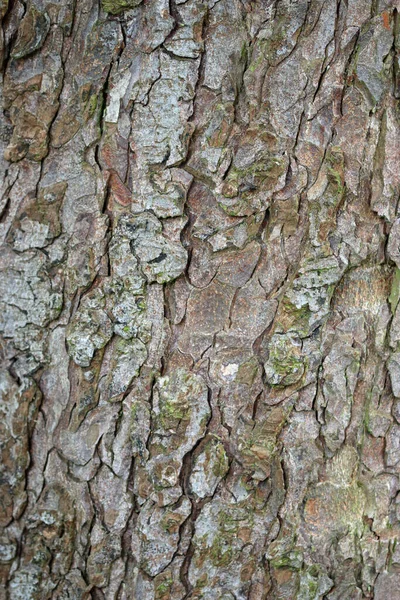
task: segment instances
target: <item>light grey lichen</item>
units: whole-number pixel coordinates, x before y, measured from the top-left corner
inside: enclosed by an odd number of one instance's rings
[[[132,252],[138,261],[140,270],[150,283],[155,281],[159,283],[165,283],[177,278],[185,268],[187,260],[187,253],[180,243],[171,241],[164,235],[161,222],[150,211],[134,215],[121,217],[118,223],[117,234],[129,239]]]
[[[213,495],[219,482],[227,473],[229,469],[229,460],[223,445],[216,439],[212,439],[206,445],[200,455],[196,459],[190,478],[190,485],[192,490],[199,498],[203,498]]]
[[[272,385],[280,385],[284,386],[291,385],[299,381],[304,374],[305,366],[305,360],[302,354],[301,340],[292,334],[275,334],[271,339],[269,343],[269,355],[268,359],[264,365],[267,381]]]
[[[80,367],[88,367],[90,364],[96,350],[103,348],[111,339],[113,330],[111,321],[105,309],[106,305],[106,299],[101,289],[96,289],[90,294],[84,297],[78,310],[74,318],[69,325],[66,336],[68,351],[71,357]]]

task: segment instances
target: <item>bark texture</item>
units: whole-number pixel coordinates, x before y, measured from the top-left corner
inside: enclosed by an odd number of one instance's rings
[[[2,71],[0,272],[1,391],[0,566],[1,600],[214,600],[332,600],[400,600],[400,303],[400,71],[400,4],[394,0],[0,0]]]

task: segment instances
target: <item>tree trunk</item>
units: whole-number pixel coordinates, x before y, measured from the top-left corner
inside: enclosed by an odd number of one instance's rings
[[[400,374],[400,147],[399,0],[1,0],[3,70],[0,166],[2,170],[1,239],[1,510],[0,569],[3,600],[184,600],[314,600],[400,600]]]

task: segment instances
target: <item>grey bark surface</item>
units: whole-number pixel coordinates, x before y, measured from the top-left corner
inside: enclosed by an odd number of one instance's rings
[[[0,600],[264,600],[400,600],[400,230],[400,4],[394,0],[0,0],[2,67],[0,250],[0,508]]]

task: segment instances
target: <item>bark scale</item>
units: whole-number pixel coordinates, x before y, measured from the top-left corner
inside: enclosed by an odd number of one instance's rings
[[[400,599],[400,304],[400,147],[399,2],[391,0],[4,0],[0,1],[2,65],[0,271],[1,394],[0,569],[2,599],[211,600]]]

